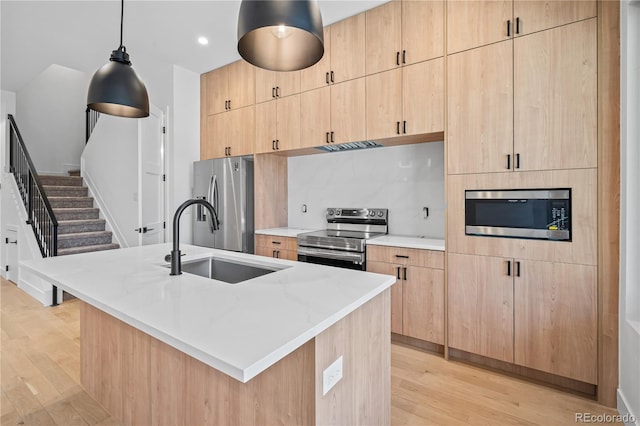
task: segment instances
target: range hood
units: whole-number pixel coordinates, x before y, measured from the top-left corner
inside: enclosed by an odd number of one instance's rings
[[[374,148],[384,146],[374,141],[360,141],[358,142],[352,142],[340,144],[332,145],[326,145],[315,147],[318,149],[327,152],[339,152],[352,150]]]

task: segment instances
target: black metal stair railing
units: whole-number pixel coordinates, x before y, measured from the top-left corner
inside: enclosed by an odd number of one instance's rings
[[[17,184],[19,192],[26,209],[28,217],[27,224],[31,225],[43,257],[51,257],[57,255],[58,222],[40,181],[39,177],[28,152],[13,116],[9,113],[8,117],[10,130],[10,152],[9,159],[10,171],[13,175]],[[57,305],[57,287],[53,285],[52,305]]]
[[[88,142],[100,116],[100,113],[87,107],[85,113],[85,118],[86,138],[86,142]]]

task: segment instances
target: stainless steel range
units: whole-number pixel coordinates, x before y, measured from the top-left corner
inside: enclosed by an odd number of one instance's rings
[[[298,261],[362,270],[366,270],[366,240],[381,235],[388,234],[388,209],[356,208],[328,208],[326,213],[327,229],[323,230],[299,234],[297,238],[297,245]]]

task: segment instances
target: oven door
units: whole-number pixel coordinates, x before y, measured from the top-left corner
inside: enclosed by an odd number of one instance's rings
[[[298,261],[345,268],[365,271],[365,252],[352,252],[337,250],[318,248],[314,247],[298,246],[297,250],[298,256]]]

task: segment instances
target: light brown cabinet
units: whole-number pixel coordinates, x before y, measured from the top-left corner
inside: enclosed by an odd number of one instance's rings
[[[450,347],[515,364],[589,383],[596,383],[596,364],[597,360],[596,337],[597,330],[596,293],[596,266],[545,262],[508,258],[448,253],[448,342]]]
[[[398,136],[412,135],[426,133],[440,132],[444,130],[444,62],[442,58],[435,59],[372,75],[366,76],[366,89],[367,101],[366,108],[367,138],[372,140]]]
[[[300,92],[300,80],[301,76],[300,71],[282,72],[267,70],[255,67],[255,102],[260,103],[297,94]]]
[[[284,237],[265,235],[259,234],[261,235],[255,235],[255,250],[257,255],[265,256],[289,260],[297,260],[297,239],[292,237]]]
[[[444,1],[405,1],[395,0],[366,12],[366,74],[369,75],[420,62],[442,56],[444,48],[443,25],[443,17]]]
[[[307,68],[300,70],[300,88],[301,92],[305,92],[311,90],[327,86],[330,84],[329,77],[329,72],[331,68],[331,26],[326,26],[323,33],[324,45],[324,53],[322,58],[315,64]]]
[[[597,87],[596,61],[597,57],[596,20],[592,19],[568,25],[452,55],[448,57],[448,144],[448,174],[498,172],[510,170],[543,170],[597,167],[596,107]]]
[[[444,253],[436,251],[377,246],[367,246],[367,271],[381,273],[396,276],[397,280],[395,285],[391,289],[391,332],[439,344],[444,344]]]
[[[330,144],[364,140],[366,136],[365,115],[365,78],[359,78],[330,86],[305,92],[300,95],[300,147],[312,147]]]
[[[447,52],[450,54],[556,27],[596,16],[596,0],[491,0],[487,1],[465,0],[447,1]]]
[[[298,94],[263,103],[255,105],[256,112],[255,131],[255,153],[262,153],[293,149],[298,148],[300,139],[300,95]]]
[[[206,85],[206,102],[208,115],[215,114],[251,105],[255,103],[255,68],[244,60],[240,60],[207,73],[204,80]]]
[[[326,27],[323,34],[325,51],[323,57],[319,62],[308,68],[301,71],[301,92],[365,76],[365,14],[361,13]]]
[[[254,106],[251,106],[209,116],[207,118],[205,133],[204,147],[201,151],[201,159],[218,158],[228,156],[250,155],[254,152],[255,129],[255,111]]]

